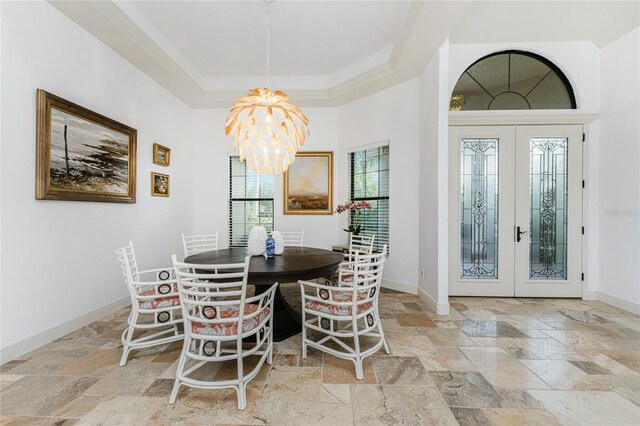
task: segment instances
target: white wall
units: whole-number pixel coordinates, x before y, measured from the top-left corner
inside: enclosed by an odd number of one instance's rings
[[[5,349],[25,339],[103,307],[127,295],[114,251],[131,240],[135,243],[142,268],[170,264],[170,254],[181,251],[179,231],[192,229],[192,179],[191,110],[164,89],[47,3],[2,3],[1,32],[2,45],[1,92],[2,129],[1,187],[2,197],[1,226],[2,230],[1,263],[1,348]],[[34,200],[35,161],[36,92],[38,87],[138,129],[137,204],[122,204]],[[150,170],[155,170],[172,175],[170,198],[150,197]],[[172,148],[171,167],[165,168],[152,165],[152,145],[154,141]]]
[[[304,151],[334,151],[334,206],[347,200],[349,179],[347,165],[347,152],[349,148],[389,139],[391,145],[390,164],[390,244],[393,249],[385,269],[385,279],[414,292],[418,281],[418,149],[419,81],[415,79],[340,107],[326,108],[303,108],[310,121],[311,134],[305,144]],[[222,132],[228,109],[203,109],[194,111],[194,150],[199,154],[194,156],[193,178],[194,186],[194,233],[220,231],[221,246],[228,246],[228,155],[232,150],[232,139]],[[346,215],[283,215],[283,201],[282,176],[275,179],[274,205],[275,209],[274,223],[277,230],[305,230],[305,245],[329,249],[336,243],[346,243]]]
[[[599,208],[597,213],[599,220],[599,293],[640,305],[640,29],[636,29],[601,50],[601,92],[600,141],[597,159],[599,166]]]
[[[201,233],[218,231],[221,239],[220,243],[223,248],[228,246],[229,227],[228,186],[228,155],[233,151],[233,139],[224,135],[224,124],[228,113],[228,109],[202,109],[194,111],[194,149],[198,154],[194,156],[193,173],[194,233]],[[332,245],[340,241],[342,232],[340,228],[339,215],[316,215],[312,216],[292,215],[283,215],[283,176],[276,176],[274,192],[274,223],[276,229],[290,231],[305,230],[305,246],[330,249]],[[305,108],[304,111],[310,121],[311,134],[305,142],[304,151],[334,151],[334,206],[340,201],[336,192],[341,185],[340,174],[338,167],[340,153],[338,133],[338,112],[336,108]]]
[[[439,117],[442,113],[439,109],[438,89],[439,77],[439,58],[437,54],[427,65],[420,78],[420,171],[420,193],[419,197],[420,209],[419,225],[420,229],[419,254],[419,263],[424,275],[420,277],[419,284],[420,289],[428,294],[432,299],[437,300],[438,296],[438,163],[438,140],[439,130],[438,125]]]
[[[338,191],[340,200],[346,200],[348,196],[347,153],[348,148],[385,140],[390,140],[390,255],[385,267],[385,280],[397,283],[396,288],[406,288],[415,293],[418,281],[419,265],[418,259],[419,243],[419,157],[420,82],[417,78],[342,106],[338,110],[340,145],[343,151],[339,162],[342,179],[342,183]],[[346,225],[345,217],[342,224]]]

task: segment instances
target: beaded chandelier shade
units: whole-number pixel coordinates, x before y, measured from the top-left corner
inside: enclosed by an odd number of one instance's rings
[[[227,118],[225,131],[226,135],[232,135],[234,139],[234,150],[239,156],[241,161],[245,161],[250,169],[260,174],[283,174],[295,160],[296,153],[304,144],[308,132],[308,120],[301,109],[289,102],[290,98],[283,91],[269,89],[270,24],[269,17],[269,0],[266,4],[266,87],[262,89],[256,88],[249,91],[247,96],[239,97],[233,105]]]

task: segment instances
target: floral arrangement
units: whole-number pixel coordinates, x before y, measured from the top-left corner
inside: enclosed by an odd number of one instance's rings
[[[370,210],[372,207],[370,203],[366,201],[352,202],[354,201],[347,201],[346,203],[339,205],[336,209],[336,213],[340,214],[349,211],[349,212],[354,211],[355,213],[355,222],[358,222],[359,215],[362,210]],[[343,229],[347,232],[357,235],[361,232],[361,225],[349,225],[347,229]]]

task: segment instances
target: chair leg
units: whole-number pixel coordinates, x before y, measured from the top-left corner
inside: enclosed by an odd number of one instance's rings
[[[355,361],[356,367],[356,380],[363,380],[364,378],[362,359],[360,356],[360,347],[357,321],[354,316],[352,320],[352,330],[354,335],[353,340],[354,338],[354,346],[356,357]]]
[[[177,367],[176,372],[176,378],[172,390],[169,402],[170,404],[174,404],[176,400],[180,385],[182,384],[180,379],[182,376],[186,362],[186,353],[192,345],[192,341],[187,334],[183,343],[183,347],[179,358]]]
[[[241,410],[245,410],[247,405],[246,398],[246,383],[242,382],[240,382],[238,386],[238,409]]]
[[[356,379],[358,380],[362,380],[364,379],[363,366],[362,359],[360,358],[356,358],[355,362],[356,366]]]
[[[383,342],[384,348],[386,354],[390,354],[390,350],[385,337],[382,327],[381,320],[378,313],[376,308],[375,315],[377,327],[377,328]]]
[[[180,380],[177,377],[176,379],[173,386],[169,401],[170,404],[175,404],[177,397],[178,392],[181,384]]]
[[[301,332],[302,338],[302,358],[305,359],[307,358],[307,346],[306,339],[307,341],[306,328],[306,316],[304,311],[304,307],[303,306],[302,315],[302,334]]]
[[[121,366],[125,366],[127,362],[128,356],[131,349],[130,344],[131,340],[132,340],[135,329],[135,325],[137,321],[137,315],[134,311],[130,316],[130,320],[128,326],[128,327],[123,333],[121,339],[123,346],[123,351],[121,359],[119,365]]]

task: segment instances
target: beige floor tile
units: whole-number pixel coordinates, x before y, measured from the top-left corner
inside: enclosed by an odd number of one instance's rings
[[[483,410],[485,414],[491,422],[493,426],[511,426],[515,425],[522,426],[561,426],[562,424],[556,418],[546,411],[540,410],[516,409],[490,409],[492,408]]]
[[[626,398],[640,407],[640,378],[637,376],[617,376],[610,375],[606,376],[599,376],[595,379],[602,383],[612,391]]]
[[[99,425],[103,426],[116,425],[129,425],[146,424],[152,417],[166,402],[158,398],[143,397],[137,396],[118,396],[108,398],[98,404],[83,417],[78,423],[78,425]]]
[[[61,407],[69,403],[85,391],[95,382],[96,378],[87,377],[55,376],[26,376],[2,389],[0,396],[2,404],[2,414],[7,415],[30,416],[50,416]]]
[[[395,318],[402,327],[435,327],[434,323],[426,314],[420,313],[394,313]]]
[[[62,407],[54,413],[55,416],[62,417],[67,417],[78,418],[83,416],[108,397],[87,395],[80,395],[79,397]]]
[[[550,387],[545,383],[526,367],[517,360],[510,356],[507,352],[500,348],[482,347],[460,349],[465,355],[476,367],[481,374],[494,386],[500,388],[543,389]]]
[[[430,372],[431,376],[439,391],[449,407],[468,407],[472,408],[495,407],[500,407],[503,399],[502,397],[480,373],[476,372]]]
[[[323,383],[321,391],[321,402],[333,403],[350,404],[351,402],[350,385],[345,384]]]
[[[262,401],[319,401],[321,397],[322,385],[322,371],[317,368],[304,368],[296,367],[276,366],[272,368],[267,380],[262,396]]]
[[[4,426],[68,426],[77,424],[78,419],[68,419],[53,417],[16,416],[6,416],[2,415],[0,418],[0,424]]]
[[[442,371],[477,371],[477,369],[466,357],[460,350],[458,347],[438,347],[437,349],[443,359],[444,358],[446,369]]]
[[[569,362],[562,360],[522,360],[520,361],[554,389],[575,390],[584,390],[605,391],[609,389],[586,373]]]
[[[122,354],[121,350],[113,349],[100,349],[93,351],[64,368],[56,372],[57,375],[90,376],[102,376],[119,367],[119,362]]]
[[[26,376],[22,375],[3,374],[1,375],[0,376],[0,390],[4,389],[4,388],[12,383],[21,379]]]
[[[378,383],[382,385],[411,385],[434,386],[433,382],[420,360],[416,357],[407,357],[385,356],[377,357],[373,356],[372,359],[373,366]]]
[[[425,334],[429,339],[433,345],[438,347],[445,346],[451,347],[460,346],[474,346],[475,344],[471,338],[458,329],[442,328],[435,327],[437,328],[431,328],[425,329]]]
[[[352,361],[336,357],[329,354],[325,354],[324,359],[324,363],[322,371],[322,382],[325,383],[348,384],[356,384],[360,383],[367,384],[376,384],[376,378],[371,361],[371,357],[367,357],[363,361],[364,379],[361,381],[356,379],[355,372],[355,365]]]
[[[345,404],[321,402],[308,402],[288,402],[283,416],[278,424],[297,426],[299,425],[320,426],[325,426],[348,425],[352,424],[352,409],[350,404]]]
[[[636,405],[624,398],[612,392],[580,391],[553,391],[533,390],[528,392],[543,404],[547,410],[557,418],[562,424],[581,425],[635,425],[640,424],[640,411]]]
[[[255,424],[253,417],[255,408],[258,403],[263,387],[254,382],[250,382],[247,386],[247,408],[243,410],[237,410],[237,392],[233,389],[199,389],[182,386],[175,404],[168,404],[167,398],[155,398],[163,402],[150,420],[149,425],[163,424],[172,425],[178,424],[201,425],[224,424]]]
[[[155,381],[157,377],[167,369],[169,365],[165,363],[155,363],[136,360],[128,362],[126,366],[122,367],[117,367],[98,379],[85,393],[91,395],[139,395]]]
[[[491,421],[487,418],[482,409],[475,408],[450,407],[451,412],[452,412],[460,426],[492,426]]]
[[[418,297],[385,289],[380,296],[382,323],[393,354],[387,355],[381,350],[365,361],[365,381],[356,381],[354,364],[310,348],[307,360],[300,357],[300,335],[274,344],[274,368],[264,366],[247,388],[248,408],[238,412],[235,390],[204,390],[182,387],[175,406],[167,403],[174,380],[181,342],[134,351],[126,367],[118,367],[121,348],[119,341],[129,311],[125,309],[1,366],[0,387],[3,416],[0,423],[45,425],[82,423],[175,425],[272,424],[367,424],[455,424],[457,420],[461,425],[510,424],[556,424],[555,418],[563,424],[637,424],[640,396],[640,317],[599,302],[563,299],[451,297],[451,315],[438,316]],[[222,364],[208,363],[193,374],[200,380],[236,378],[236,362]],[[288,286],[285,297],[296,299],[297,285]],[[255,365],[256,356],[245,360],[245,373]],[[473,406],[447,406],[443,394],[450,404]]]

